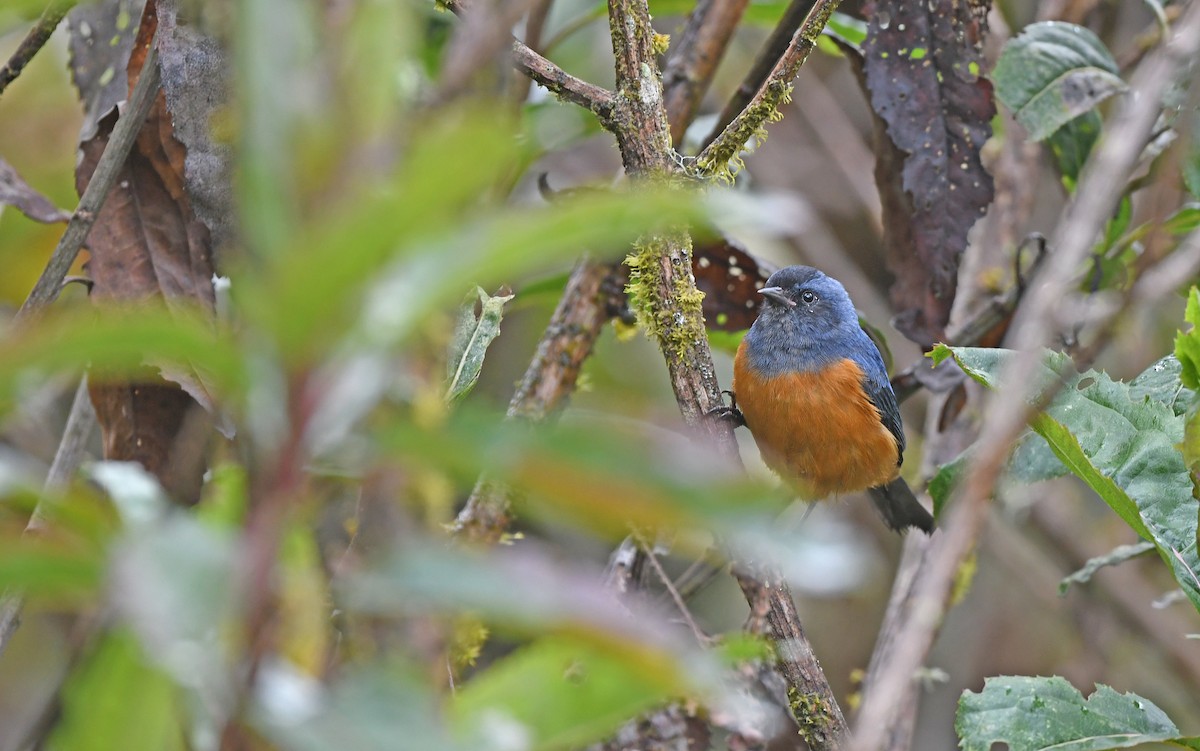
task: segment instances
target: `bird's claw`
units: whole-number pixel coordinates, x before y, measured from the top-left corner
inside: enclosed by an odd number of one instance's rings
[[[736,396],[733,391],[723,390],[721,394],[728,394],[730,397],[731,405],[727,406],[722,404],[708,411],[708,417],[719,420],[725,420],[732,423],[733,428],[741,427],[746,425],[745,419],[743,414],[736,404]]]

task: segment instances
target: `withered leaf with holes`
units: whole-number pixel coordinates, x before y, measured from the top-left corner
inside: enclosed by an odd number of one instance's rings
[[[983,60],[980,48],[987,8],[986,2],[874,0],[864,7],[869,26],[862,53],[872,109],[886,126],[876,126],[877,179],[884,208],[888,266],[897,279],[891,290],[897,328],[913,341],[926,346],[943,337],[956,289],[959,260],[969,231],[993,199],[993,182],[980,161],[980,149],[991,133],[990,121],[995,113],[991,83],[980,74]]]
[[[706,326],[710,330],[735,332],[747,330],[756,318],[762,299],[757,290],[763,287],[767,279],[778,267],[754,256],[729,238],[718,238],[709,242],[697,244],[693,251],[693,272],[698,289],[705,294],[702,305]]]

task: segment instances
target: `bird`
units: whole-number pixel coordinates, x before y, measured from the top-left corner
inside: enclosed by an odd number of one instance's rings
[[[803,500],[813,501],[840,494],[866,490],[888,526],[900,533],[913,526],[931,534],[935,522],[899,474],[906,444],[898,405],[879,349],[861,327],[855,307],[842,284],[814,267],[799,265],[778,269],[757,292],[764,297],[759,313],[737,349],[730,406],[723,413],[748,428],[767,466],[781,476]]]

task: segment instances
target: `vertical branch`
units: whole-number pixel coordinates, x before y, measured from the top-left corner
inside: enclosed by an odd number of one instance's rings
[[[731,462],[741,463],[730,423],[706,418],[711,409],[722,403],[703,320],[701,298],[692,274],[690,237],[682,230],[647,239],[628,261],[631,268],[630,296],[647,328],[659,341],[680,411],[686,423],[705,435]],[[645,0],[609,0],[610,23],[616,66],[617,96],[616,135],[626,170],[633,178],[652,179],[671,169],[671,142],[652,42],[655,37]],[[788,586],[778,571],[742,571],[737,578],[753,610],[764,610],[776,650],[778,665],[789,687],[789,709],[815,751],[840,748],[847,736],[846,722],[803,631]],[[838,0],[831,0],[806,18],[805,28],[819,32]]]
[[[814,5],[814,0],[791,0],[746,76],[719,115],[713,130],[708,139],[709,144],[745,109],[770,75],[776,64],[790,46],[795,34]]]

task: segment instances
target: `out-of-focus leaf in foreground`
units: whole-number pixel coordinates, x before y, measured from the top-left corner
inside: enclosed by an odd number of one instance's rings
[[[186,742],[178,691],[169,678],[147,662],[135,637],[129,631],[118,629],[109,632],[96,644],[81,666],[72,675],[63,692],[62,718],[50,740],[49,748],[59,751],[100,751],[117,748],[133,751],[181,751],[190,746]]]
[[[1186,738],[1159,707],[1134,693],[1121,694],[1106,685],[1098,684],[1094,693],[1087,699],[1065,679],[1057,676],[1041,677],[1002,676],[987,679],[980,693],[964,692],[960,699],[955,726],[963,751],[988,751],[996,743],[1004,743],[1012,751],[1047,751],[1054,749],[1077,751],[1101,751],[1139,746],[1146,743],[1164,742],[1195,749],[1200,748],[1200,738]]]
[[[668,622],[666,615],[620,599],[597,572],[564,565],[562,560],[527,544],[482,553],[425,546],[406,540],[385,566],[351,576],[346,585],[343,600],[352,612],[374,614],[451,613],[469,612],[498,629],[540,635],[540,639],[486,668],[458,689],[453,714],[472,731],[485,738],[501,730],[519,735],[534,749],[565,748],[603,737],[628,717],[669,696],[702,694],[711,697],[720,691],[721,666],[717,655],[699,650],[691,636]],[[545,689],[529,692],[530,685]]]
[[[1038,391],[1062,380],[1064,384],[1046,410],[1033,418],[1031,427],[1066,468],[1089,485],[1134,531],[1154,545],[1195,607],[1200,608],[1200,557],[1197,553],[1197,501],[1192,494],[1192,481],[1178,447],[1184,436],[1184,421],[1169,405],[1095,370],[1075,373],[1067,356],[1049,351],[1044,356]],[[1014,352],[1000,349],[954,348],[941,345],[931,354],[936,363],[951,356],[968,375],[989,388],[995,388]],[[1154,394],[1164,394],[1160,383],[1153,388]],[[943,490],[949,483],[937,484]]]
[[[326,691],[316,681],[302,676],[267,672],[253,721],[264,735],[290,751],[416,751],[465,749],[447,735],[438,702],[415,671],[399,665],[375,665],[370,667],[349,669]],[[500,747],[472,744],[472,750]]]
[[[677,666],[623,645],[612,644],[606,647],[573,639],[552,637],[539,640],[504,658],[473,678],[458,693],[452,709],[459,720],[478,736],[494,738],[498,732],[522,740],[521,747],[534,751],[574,748],[607,736],[631,717],[668,698],[686,693],[690,686],[680,680]],[[539,692],[528,691],[529,686],[539,686]]]
[[[139,372],[147,359],[163,366],[174,364],[182,368],[194,367],[223,397],[236,399],[245,381],[242,356],[231,340],[219,334],[213,324],[203,314],[191,315],[177,308],[169,312],[161,305],[148,303],[104,310],[102,317],[88,311],[51,312],[39,319],[0,335],[0,350],[5,354],[0,360],[0,414],[7,412],[20,388],[33,379],[63,370],[75,372],[87,367],[96,379],[118,378]]]
[[[631,526],[647,529],[667,528],[684,531],[679,544],[704,543],[689,539],[685,531],[700,527],[722,530],[780,510],[782,496],[776,489],[747,477],[709,449],[683,436],[631,420],[579,418],[548,426],[514,425],[486,412],[459,409],[439,426],[404,424],[390,426],[378,436],[380,447],[415,465],[439,469],[468,486],[481,472],[516,489],[524,513],[575,523],[590,531],[623,537]]]
[[[1052,21],[1031,24],[1017,37],[1006,44],[992,74],[997,97],[1013,112],[1016,118],[1028,131],[1032,140],[1039,141],[1046,139],[1069,122],[1093,109],[1106,98],[1125,89],[1117,64],[1108,50],[1095,34],[1086,28],[1072,24]]]
[[[493,114],[455,111],[421,126],[395,176],[385,184],[363,188],[319,224],[298,235],[295,247],[273,265],[263,279],[264,293],[243,299],[244,306],[273,333],[284,353],[297,357],[310,356],[345,328],[362,309],[363,293],[369,282],[377,284],[367,295],[365,334],[377,338],[399,340],[434,307],[444,305],[475,285],[491,288],[558,261],[576,258],[581,251],[619,251],[647,230],[697,218],[696,199],[682,191],[638,191],[625,194],[594,192],[562,199],[551,206],[518,209],[489,205],[487,192],[520,161],[513,127]]]

